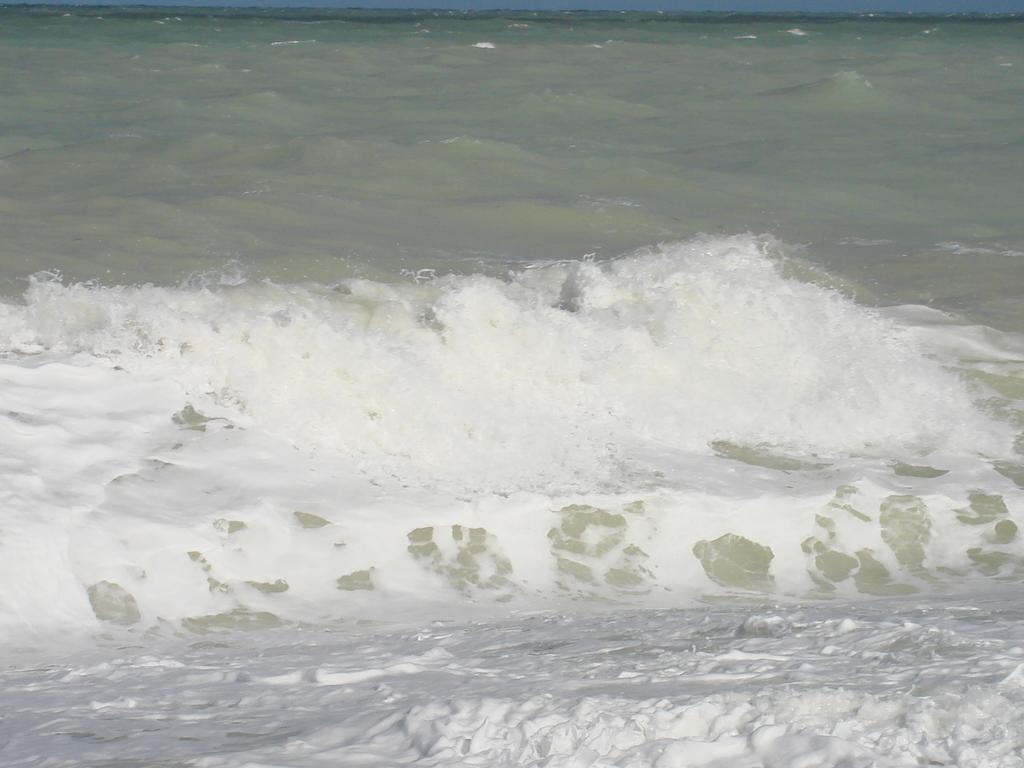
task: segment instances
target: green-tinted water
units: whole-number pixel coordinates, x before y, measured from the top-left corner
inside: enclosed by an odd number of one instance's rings
[[[770,232],[787,242],[809,244],[808,256],[836,276],[849,278],[866,301],[931,303],[1009,326],[1024,326],[1017,298],[1024,280],[1024,217],[1020,216],[1024,153],[1024,25],[1021,18],[724,17],[629,14],[500,14],[0,8],[0,273],[8,293],[23,290],[19,278],[45,268],[106,283],[177,282],[188,274],[237,262],[251,274],[329,281],[354,272],[380,277],[422,268],[487,269],[509,261],[608,255],[657,241],[707,233]]]

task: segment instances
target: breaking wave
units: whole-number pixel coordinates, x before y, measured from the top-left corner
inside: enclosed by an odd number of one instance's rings
[[[180,287],[70,285],[39,275],[19,303],[0,304],[0,382],[7,407],[0,417],[10,438],[0,451],[7,492],[3,583],[17,585],[0,598],[0,623],[37,630],[64,624],[186,622],[193,628],[388,613],[388,606],[431,603],[587,598],[676,601],[723,589],[746,591],[899,593],[963,577],[1014,578],[1022,567],[1017,537],[1020,483],[1013,398],[996,396],[981,362],[969,371],[920,328],[856,304],[835,290],[799,278],[799,266],[770,238],[736,237],[663,245],[612,260],[543,263],[502,276],[456,275],[392,283],[352,279],[333,285],[187,285]]]

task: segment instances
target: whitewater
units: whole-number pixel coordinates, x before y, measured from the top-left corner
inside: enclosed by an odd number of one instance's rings
[[[1022,29],[1019,17],[914,17],[453,13],[0,7],[0,229],[0,760],[10,767],[209,768],[345,766],[1024,766],[1024,542],[1024,233],[1020,222]]]

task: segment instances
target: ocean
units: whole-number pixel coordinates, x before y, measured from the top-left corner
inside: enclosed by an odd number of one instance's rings
[[[0,762],[11,768],[311,768],[318,766],[750,767],[1024,767],[1024,16],[649,14],[0,6]]]

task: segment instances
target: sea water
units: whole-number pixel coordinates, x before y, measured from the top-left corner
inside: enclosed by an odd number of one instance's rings
[[[0,7],[0,362],[0,753],[6,766],[277,766],[360,765],[711,766],[1024,765],[1024,542],[1024,218],[1020,215],[1024,166],[1024,22],[1018,17],[652,15]]]

